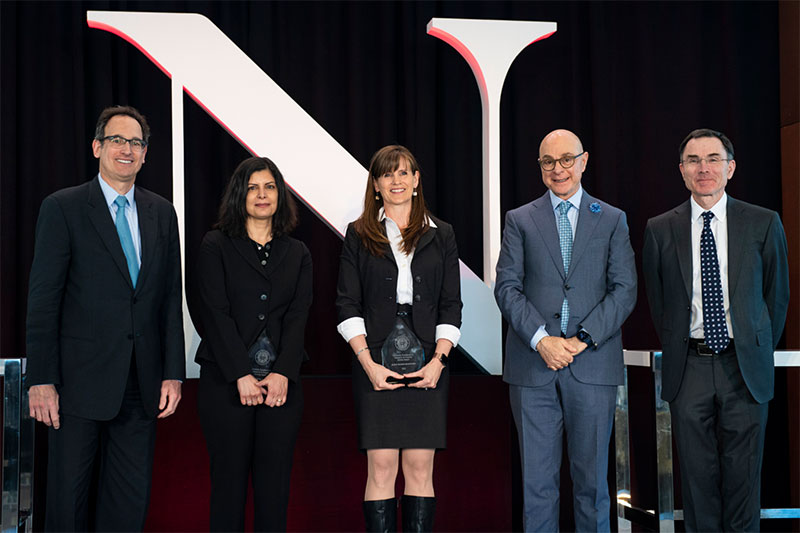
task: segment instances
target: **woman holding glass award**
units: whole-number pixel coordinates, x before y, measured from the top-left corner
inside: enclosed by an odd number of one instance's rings
[[[303,399],[299,374],[304,355],[304,331],[312,298],[312,265],[310,253],[302,242],[287,236],[296,224],[296,207],[282,176],[275,164],[267,158],[252,157],[242,162],[231,177],[222,200],[215,229],[207,233],[202,242],[196,282],[197,294],[192,300],[192,315],[202,340],[195,359],[201,366],[198,394],[198,411],[210,458],[211,489],[210,510],[210,530],[215,531],[243,531],[248,478],[252,474],[256,531],[285,531],[290,475],[294,448],[303,409]]]
[[[353,350],[353,387],[357,414],[359,447],[367,453],[368,473],[363,508],[368,531],[396,531],[397,502],[394,491],[398,467],[402,465],[405,487],[402,503],[403,531],[432,531],[435,506],[433,468],[435,450],[446,446],[446,417],[449,376],[447,364],[449,354],[460,338],[461,308],[458,254],[452,227],[431,215],[425,205],[417,162],[405,146],[391,145],[380,149],[371,159],[362,216],[348,226],[341,256],[337,295],[338,330]]]

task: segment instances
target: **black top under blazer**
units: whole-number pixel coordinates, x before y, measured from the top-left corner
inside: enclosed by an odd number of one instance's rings
[[[312,262],[310,252],[302,242],[287,236],[276,237],[272,240],[270,254],[266,266],[262,266],[250,239],[229,237],[217,230],[207,232],[202,242],[194,294],[189,300],[191,315],[202,341],[196,356],[196,362],[210,361],[217,364],[226,380],[231,383],[251,372],[248,350],[266,324],[268,335],[279,354],[272,370],[297,383],[304,356],[304,332],[312,297]]]
[[[26,385],[53,384],[58,390],[60,412],[93,420],[111,420],[120,410],[134,352],[142,404],[149,416],[157,416],[162,380],[184,380],[185,370],[179,233],[176,214],[171,202],[136,185],[134,192],[141,240],[141,266],[136,287],[132,285],[127,263],[113,219],[99,183],[99,176],[84,184],[61,190],[47,197],[42,204],[37,224],[34,258],[30,276],[27,325],[28,363]]]
[[[341,256],[336,303],[339,323],[352,317],[362,317],[365,321],[369,344],[373,346],[382,344],[391,331],[396,319],[396,302],[398,269],[391,247],[387,242],[383,257],[374,257],[363,245],[351,222],[347,229]],[[415,249],[411,265],[413,280],[413,329],[424,344],[435,344],[435,329],[438,324],[449,324],[458,328],[461,324],[461,307],[459,265],[457,247],[452,226],[431,216],[436,225],[423,234]]]

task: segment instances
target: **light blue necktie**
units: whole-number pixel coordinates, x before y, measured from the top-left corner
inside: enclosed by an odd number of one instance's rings
[[[128,204],[126,196],[120,195],[114,200],[118,207],[116,218],[116,227],[122,248],[125,255],[132,283],[135,289],[139,272],[138,260],[131,233],[125,213],[125,206]]]
[[[558,205],[559,213],[557,224],[562,258],[565,274],[568,274],[571,259],[573,240],[572,229],[567,214],[571,205],[568,201],[563,201]],[[566,333],[569,319],[569,307],[567,298],[564,298],[562,305],[561,316],[561,329],[562,333]]]
[[[703,324],[706,344],[716,353],[722,352],[730,342],[725,317],[723,295],[716,245],[710,225],[711,219],[715,216],[711,211],[701,213],[704,221],[701,237],[700,249],[701,253],[701,277]]]

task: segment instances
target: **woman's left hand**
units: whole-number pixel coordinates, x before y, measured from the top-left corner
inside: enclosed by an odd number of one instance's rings
[[[271,372],[257,384],[266,387],[267,391],[267,395],[265,399],[264,404],[270,407],[279,407],[286,404],[288,389],[288,378],[275,372]]]
[[[421,369],[415,372],[403,375],[407,378],[414,378],[418,377],[423,378],[416,382],[409,384],[408,387],[415,388],[435,388],[443,370],[444,366],[441,362],[438,357],[435,357]]]

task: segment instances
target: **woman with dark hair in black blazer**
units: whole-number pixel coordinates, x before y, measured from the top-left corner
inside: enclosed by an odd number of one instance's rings
[[[198,396],[199,415],[209,453],[211,480],[210,529],[214,531],[243,531],[248,477],[252,474],[256,531],[285,531],[293,451],[302,415],[303,401],[299,372],[304,356],[304,331],[312,298],[312,265],[310,253],[303,243],[286,235],[296,226],[296,207],[280,172],[273,162],[266,158],[251,157],[240,164],[229,181],[220,207],[218,223],[202,240],[192,316],[202,340],[195,359],[201,366]],[[252,347],[257,343],[263,349],[264,333],[273,345],[271,370],[263,378],[265,362]]]
[[[359,432],[359,447],[367,453],[368,473],[363,508],[368,531],[396,531],[396,500],[394,490],[398,466],[402,464],[405,486],[402,502],[403,531],[428,531],[432,529],[435,506],[433,471],[435,449],[446,447],[446,417],[449,376],[447,365],[448,355],[460,338],[461,308],[458,254],[452,227],[430,215],[424,201],[417,162],[409,150],[397,144],[380,149],[371,159],[362,216],[348,226],[341,257],[337,296],[338,330],[353,350],[353,384]],[[424,349],[424,366],[418,371],[400,374],[382,365],[381,349],[398,320],[403,320],[415,334]]]

